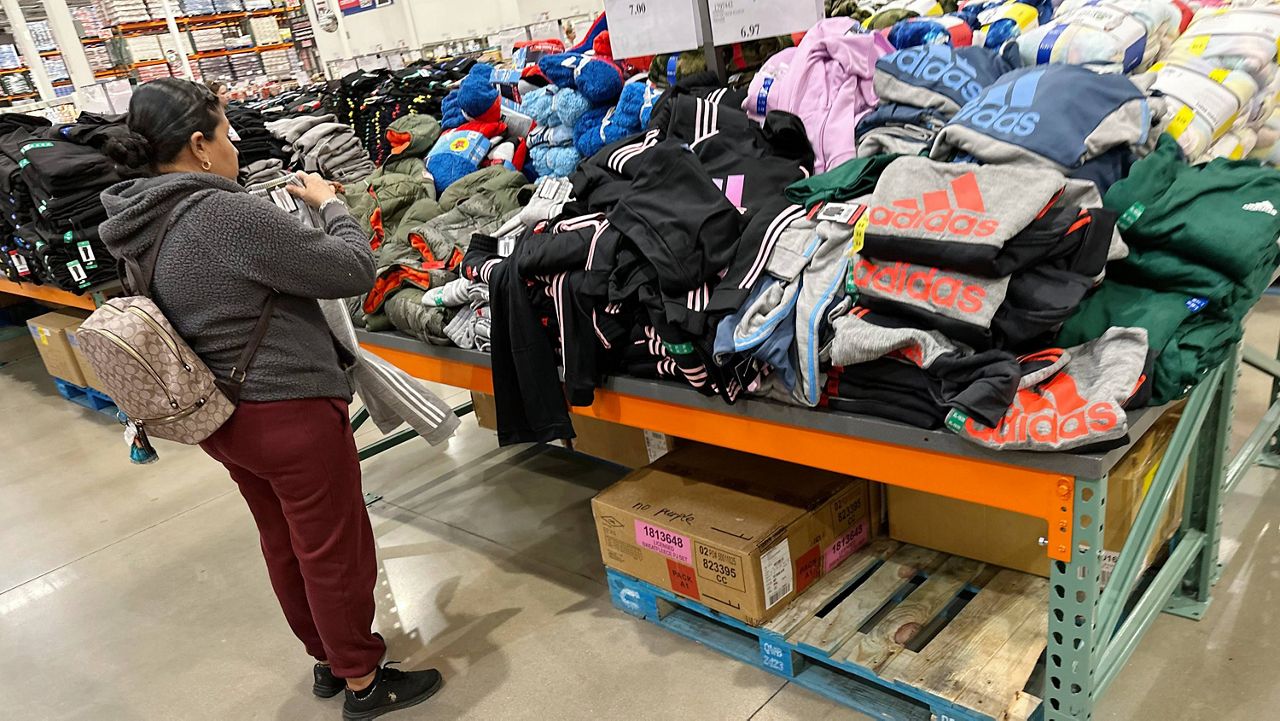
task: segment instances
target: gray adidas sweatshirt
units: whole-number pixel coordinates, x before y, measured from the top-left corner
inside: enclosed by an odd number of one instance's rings
[[[248,401],[270,401],[322,397],[351,399],[351,390],[317,299],[336,299],[360,295],[371,288],[376,266],[364,232],[341,204],[330,204],[323,216],[326,230],[311,229],[267,200],[250,195],[239,184],[209,173],[177,173],[119,183],[101,193],[109,218],[100,225],[101,237],[115,258],[140,257],[158,238],[170,209],[176,210],[158,260],[152,289],[154,300],[175,328],[218,377],[226,379],[244,347],[272,289],[279,291],[269,330],[249,368],[241,399]]]

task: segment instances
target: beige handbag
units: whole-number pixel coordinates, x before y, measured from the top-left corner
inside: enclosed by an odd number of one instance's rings
[[[159,238],[141,259],[125,259],[122,279],[131,295],[108,300],[83,323],[78,336],[81,350],[103,383],[103,389],[133,424],[151,436],[186,444],[199,444],[215,432],[234,412],[249,365],[267,331],[277,295],[273,291],[236,366],[232,369],[230,381],[220,381],[179,335],[150,296],[156,261],[172,220],[171,214]]]

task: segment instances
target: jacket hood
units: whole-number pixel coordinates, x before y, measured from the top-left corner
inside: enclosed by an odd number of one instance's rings
[[[164,228],[168,214],[189,198],[194,203],[201,197],[218,191],[233,192],[246,192],[236,182],[208,173],[172,173],[152,177],[130,180],[115,184],[101,193],[101,199],[109,217],[99,225],[100,238],[115,258],[137,257],[153,244]]]

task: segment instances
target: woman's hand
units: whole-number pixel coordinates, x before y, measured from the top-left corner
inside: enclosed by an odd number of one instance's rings
[[[290,194],[304,201],[307,205],[317,209],[325,202],[336,197],[334,185],[315,174],[299,172],[295,175],[303,182],[305,186],[288,185],[287,190]]]

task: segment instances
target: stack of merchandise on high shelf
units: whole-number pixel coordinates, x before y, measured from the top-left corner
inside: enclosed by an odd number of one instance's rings
[[[124,23],[143,22],[165,19],[164,0],[97,0],[96,4],[102,19],[107,26],[114,26]]]
[[[0,203],[3,207],[0,234],[0,270],[12,281],[52,285],[63,290],[79,293],[116,278],[116,265],[98,237],[98,225],[107,216],[98,195],[111,184],[139,175],[139,171],[121,167],[101,152],[105,142],[128,131],[120,119],[85,113],[75,123],[55,126],[42,117],[9,113],[0,118]]]

